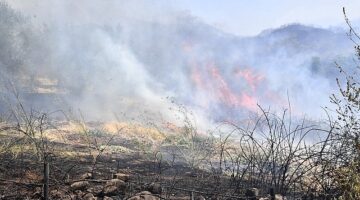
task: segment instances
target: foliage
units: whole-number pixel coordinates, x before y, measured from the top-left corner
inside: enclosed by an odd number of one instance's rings
[[[332,187],[335,187],[340,197],[338,198],[349,199],[360,199],[360,133],[360,84],[359,82],[360,78],[358,75],[359,69],[358,65],[349,71],[345,71],[341,65],[337,64],[337,66],[343,78],[337,80],[340,93],[339,95],[332,94],[331,101],[336,107],[336,112],[337,118],[333,123],[334,131],[329,133],[327,146],[328,151],[324,152],[323,161],[325,160],[326,166],[325,171],[328,171],[327,179],[332,183]],[[355,45],[355,50],[357,58],[360,59],[360,47],[359,45],[360,37],[354,29],[346,15],[345,8],[344,11],[345,20],[349,28],[349,33],[348,35]]]

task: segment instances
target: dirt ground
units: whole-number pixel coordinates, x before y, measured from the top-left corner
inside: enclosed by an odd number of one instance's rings
[[[79,130],[67,124],[62,126],[62,130],[53,130],[48,133],[46,142],[49,167],[49,199],[127,199],[131,198],[152,199],[242,199],[244,191],[236,190],[229,177],[217,175],[205,170],[190,167],[179,158],[166,159],[161,156],[166,154],[161,149],[156,147],[157,138],[163,137],[154,133],[146,136],[139,134],[141,138],[135,138],[128,134],[113,135],[109,132],[105,133],[92,131],[85,134],[79,134]],[[8,146],[0,153],[0,199],[43,199],[44,167],[44,159],[39,158],[31,140],[19,134],[8,134],[4,133],[0,135],[2,142]],[[150,192],[148,195],[144,190]]]

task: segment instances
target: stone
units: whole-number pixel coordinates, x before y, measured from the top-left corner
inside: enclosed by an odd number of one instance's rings
[[[268,197],[263,197],[259,198],[259,200],[270,200],[272,198]]]
[[[108,187],[104,187],[103,192],[105,195],[111,196],[116,195],[120,192],[116,186],[106,186]]]
[[[104,195],[103,200],[113,200],[113,198],[106,196],[105,197]]]
[[[114,180],[115,179],[118,179],[124,181],[125,182],[129,181],[130,177],[128,174],[121,173],[117,173],[113,175]]]
[[[128,200],[160,200],[160,198],[153,195],[149,192],[147,191],[143,191],[139,193],[138,193],[134,196],[129,198]]]
[[[49,194],[51,198],[52,199],[63,199],[64,196],[66,196],[64,192],[57,190],[52,190],[52,192],[51,190]]]
[[[206,200],[206,198],[201,195],[197,196],[196,195],[195,200]]]
[[[185,172],[184,175],[188,177],[197,177],[197,174],[194,172]]]
[[[95,196],[91,193],[89,193],[85,194],[82,198],[84,200],[95,200],[98,198],[94,197]]]
[[[247,197],[250,197],[250,199],[256,199],[256,198],[259,194],[259,189],[255,188],[249,188],[251,189],[247,189],[245,193],[246,198]]]
[[[119,195],[115,196],[111,196],[112,199],[115,200],[121,200],[125,199],[125,196],[123,195]]]
[[[280,194],[275,194],[275,196],[274,200],[285,200],[287,199]]]
[[[79,190],[77,190],[75,191],[76,197],[75,199],[82,199],[82,198],[85,194],[85,193]]]
[[[152,193],[148,191],[143,191],[136,194],[137,195],[152,195]]]
[[[88,189],[87,188],[87,192],[92,193],[96,196],[98,196],[102,193],[103,189],[103,186],[99,185],[95,185],[95,186]]]
[[[90,185],[88,181],[78,181],[80,182],[76,182],[72,184],[71,185],[70,187],[73,191],[78,190],[83,190],[87,189]]]
[[[169,196],[168,200],[191,200],[191,196],[186,196],[180,195],[182,196],[176,196],[175,194],[171,194],[171,196]]]
[[[126,183],[124,181],[117,179],[113,179],[109,181],[107,181],[107,182],[105,186],[105,187],[108,186],[114,186],[124,189],[126,188]]]
[[[151,183],[147,188],[147,190],[153,194],[161,194],[162,190],[162,188],[160,184],[156,183]]]
[[[113,179],[109,181],[105,184],[103,191],[104,195],[109,196],[114,196],[118,194],[124,194],[125,192],[126,187],[126,183],[124,181],[117,179]]]
[[[42,196],[42,188],[38,187],[35,189],[35,191],[32,196],[32,198],[37,199],[41,198]],[[1,196],[0,198],[1,200]]]
[[[80,179],[92,179],[93,175],[92,177],[92,173],[88,173],[90,172],[86,173],[80,176]]]

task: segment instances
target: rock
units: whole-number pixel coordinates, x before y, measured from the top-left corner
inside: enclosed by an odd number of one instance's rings
[[[117,173],[113,175],[113,178],[116,179],[123,180],[121,181],[127,182],[129,180],[130,176],[127,174],[121,173]]]
[[[86,173],[80,176],[80,179],[92,179],[93,175],[92,177],[92,173],[88,173],[90,172]]]
[[[52,200],[53,199],[63,199],[64,197],[65,196],[66,196],[64,192],[57,190],[52,190],[52,192],[51,190],[49,194]]]
[[[125,196],[118,195],[116,196],[112,196],[110,197],[114,200],[121,200],[126,199]]]
[[[170,196],[168,200],[191,200],[191,197],[189,196],[175,196],[173,193],[172,196]]]
[[[87,189],[87,192],[92,193],[96,196],[98,196],[102,193],[103,189],[103,186],[99,185],[95,185],[94,187]]]
[[[76,197],[75,199],[82,199],[82,198],[85,194],[85,193],[79,190],[77,190],[75,191]]]
[[[188,177],[197,177],[197,174],[194,172],[185,172],[184,175]]]
[[[151,192],[153,194],[161,194],[162,190],[162,188],[160,184],[156,183],[151,183],[147,188],[147,190]]]
[[[206,198],[201,195],[197,196],[196,195],[195,200],[206,200]]]
[[[148,191],[142,191],[142,192],[135,194],[138,195],[152,195],[152,193]]]
[[[73,191],[78,190],[83,190],[87,189],[90,185],[88,181],[78,181],[80,182],[76,182],[72,184],[71,185],[70,187]]]
[[[173,193],[172,196],[169,197],[168,200],[190,200],[192,199],[191,196],[175,196]],[[194,200],[206,200],[206,198],[200,195],[194,195]]]
[[[32,198],[36,199],[40,199],[42,196],[42,188],[38,187],[35,189],[35,191],[32,196]]]
[[[270,200],[272,198],[268,197],[263,197],[259,198],[259,200]]]
[[[133,199],[133,197],[129,199],[131,200],[160,200],[160,198],[155,196],[149,195],[144,195],[140,196],[136,196],[135,199]]]
[[[134,196],[128,199],[129,200],[160,200],[160,198],[152,195],[151,193],[147,191],[143,191],[143,192],[138,193]]]
[[[85,194],[82,198],[84,200],[95,200],[98,198],[94,197],[95,196],[91,193],[89,193]]]
[[[109,181],[108,181],[105,186],[105,187],[108,186],[114,186],[118,187],[122,189],[125,189],[126,187],[126,183],[124,181],[117,179],[113,179]]]
[[[103,200],[113,200],[113,198],[106,196],[105,197],[104,195]]]
[[[108,187],[104,187],[103,192],[106,196],[107,195],[111,196],[116,195],[120,192],[116,186],[106,186]]]
[[[124,181],[117,179],[113,179],[109,181],[108,181],[104,187],[103,191],[104,195],[109,196],[114,196],[118,194],[124,194],[126,187],[126,183]]]
[[[247,189],[245,193],[246,198],[247,197],[250,197],[250,199],[256,199],[256,198],[259,194],[259,189],[255,188],[249,188],[251,189]]]
[[[274,200],[285,200],[287,199],[280,194],[275,194],[275,196]]]

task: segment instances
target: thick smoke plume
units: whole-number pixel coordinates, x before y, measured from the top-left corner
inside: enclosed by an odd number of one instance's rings
[[[109,120],[116,114],[123,113],[129,118],[141,115],[171,119],[172,115],[168,108],[172,106],[170,98],[194,111],[200,124],[226,120],[237,121],[250,112],[257,112],[257,104],[279,108],[286,107],[289,95],[295,113],[299,115],[306,113],[312,117],[322,116],[321,106],[328,105],[328,96],[336,90],[335,80],[336,72],[334,63],[335,59],[346,64],[352,57],[352,47],[344,31],[334,31],[295,24],[265,31],[257,36],[244,38],[225,33],[184,12],[166,5],[166,1],[159,1],[155,5],[147,1],[84,1],[54,1],[19,1],[15,0],[0,3],[0,65],[3,96],[8,96],[9,85],[13,86],[31,106],[46,110],[63,109],[81,110],[84,116],[94,120]]]

